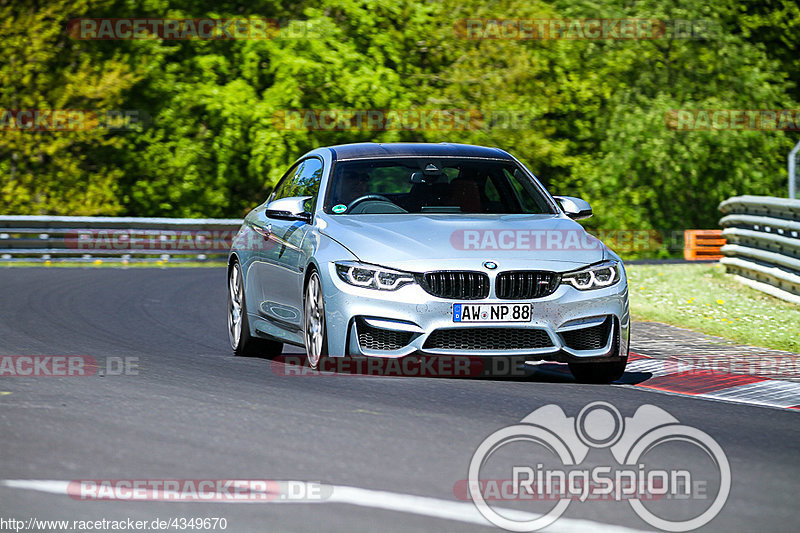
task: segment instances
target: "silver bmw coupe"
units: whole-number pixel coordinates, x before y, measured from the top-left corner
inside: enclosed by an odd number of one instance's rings
[[[230,344],[237,355],[279,356],[285,343],[305,347],[308,365],[316,369],[324,357],[346,356],[396,358],[411,355],[524,356],[526,360],[566,362],[579,382],[611,382],[621,377],[627,361],[630,325],[627,282],[621,258],[574,222],[593,214],[588,203],[575,197],[551,196],[530,171],[515,158],[501,149],[455,144],[389,144],[361,143],[316,149],[302,156],[284,175],[266,201],[249,213],[234,240],[228,262],[228,327]]]

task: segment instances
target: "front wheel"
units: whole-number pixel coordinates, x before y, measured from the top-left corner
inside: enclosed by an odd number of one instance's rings
[[[251,337],[250,332],[241,269],[238,262],[234,262],[229,272],[228,281],[228,315],[227,320],[229,341],[235,356],[261,356],[274,357],[281,354],[283,346],[281,342]]]
[[[627,364],[630,342],[630,328],[627,329],[627,343],[625,351],[625,356],[616,361],[606,362],[575,362],[569,363],[569,367],[572,374],[576,381],[580,383],[597,384],[606,384],[614,382],[621,378],[624,373]],[[615,338],[613,344],[611,354],[619,353],[619,338]],[[614,332],[615,337],[619,337],[619,333]]]
[[[569,363],[569,368],[575,379],[578,383],[603,384],[607,384],[615,381],[622,377],[627,363],[627,356],[620,361],[595,363]]]
[[[304,305],[304,336],[308,365],[313,369],[317,369],[322,359],[328,352],[324,301],[321,282],[318,272],[313,271],[309,277],[305,292]]]

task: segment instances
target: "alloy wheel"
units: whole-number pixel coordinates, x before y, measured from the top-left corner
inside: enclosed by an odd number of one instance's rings
[[[325,322],[324,303],[323,299],[320,279],[317,272],[313,272],[310,277],[306,288],[305,305],[305,334],[304,336],[309,366],[312,368],[317,368],[325,348]]]
[[[230,271],[228,287],[228,327],[229,339],[231,346],[235,351],[238,347],[240,342],[242,331],[242,293],[241,272],[238,263],[235,263]]]

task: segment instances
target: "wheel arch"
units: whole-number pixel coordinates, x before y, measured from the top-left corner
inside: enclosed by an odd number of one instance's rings
[[[303,281],[303,298],[305,301],[305,290],[308,284],[311,275],[315,270],[321,277],[321,268],[313,258],[306,266]]]

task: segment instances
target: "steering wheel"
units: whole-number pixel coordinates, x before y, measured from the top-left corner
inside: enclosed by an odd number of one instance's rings
[[[348,213],[352,211],[354,207],[366,201],[374,200],[387,202],[392,203],[392,201],[384,196],[376,194],[367,194],[362,196],[355,199],[348,204],[347,208],[343,213]]]

